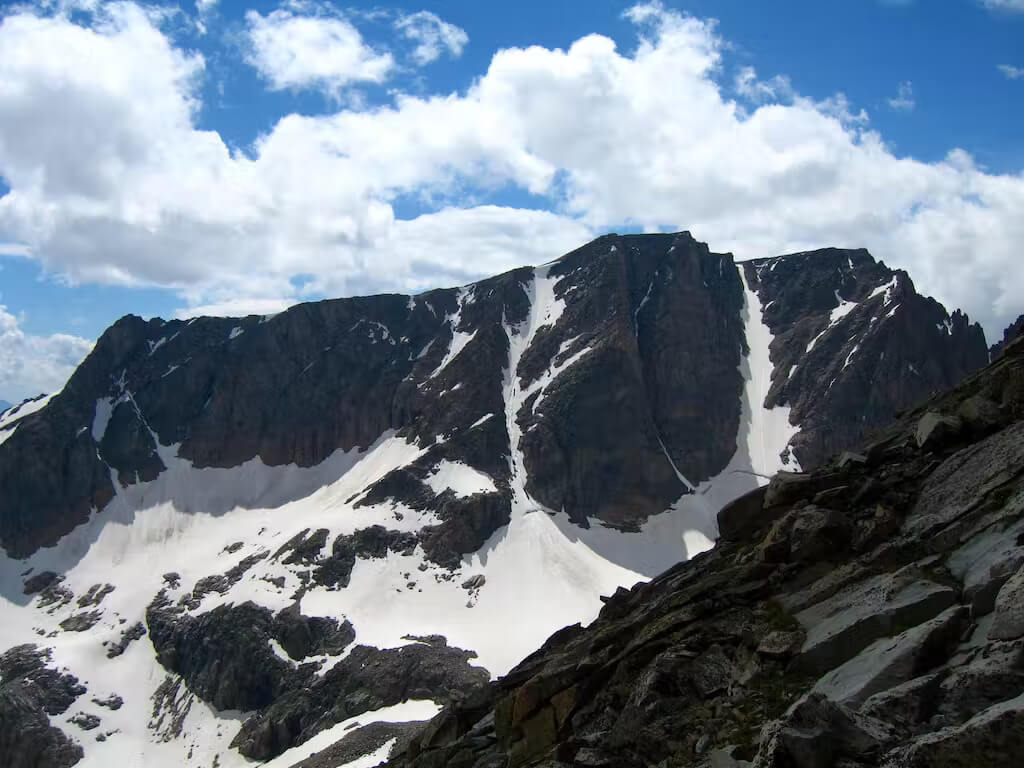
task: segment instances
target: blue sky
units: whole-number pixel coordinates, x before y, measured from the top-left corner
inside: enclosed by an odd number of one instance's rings
[[[12,400],[57,387],[103,329],[121,315],[269,312],[308,298],[448,285],[553,256],[602,231],[689,229],[714,247],[748,259],[817,245],[868,246],[878,257],[910,271],[919,288],[983,321],[990,336],[1023,310],[1018,245],[1024,233],[1024,0],[794,0],[772,4],[735,0],[677,2],[424,2],[408,5],[204,1],[147,5],[82,1],[5,5],[0,35],[0,131],[0,397]]]

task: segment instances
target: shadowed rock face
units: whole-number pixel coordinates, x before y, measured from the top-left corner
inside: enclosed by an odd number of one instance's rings
[[[862,250],[829,249],[745,263],[748,282],[755,286],[764,309],[764,320],[772,332],[771,360],[774,368],[767,406],[791,405],[791,421],[802,427],[792,444],[796,456],[804,468],[812,468],[889,422],[895,413],[953,386],[988,362],[983,331],[957,310],[951,316],[937,301],[918,295],[907,273],[891,270]]]
[[[540,377],[552,364],[590,350],[544,393],[540,406],[528,401],[516,416],[523,431],[522,449],[529,478],[527,492],[553,510],[564,509],[579,523],[591,515],[614,525],[628,527],[665,508],[686,491],[665,455],[694,483],[721,470],[734,453],[742,382],[738,369],[745,345],[740,314],[743,304],[742,285],[728,255],[714,254],[685,235],[605,237],[565,256],[549,273],[562,279],[555,285],[555,296],[567,302],[560,323],[540,334],[520,361],[518,373],[524,386]]]
[[[45,408],[10,425],[0,448],[0,545],[18,559],[54,543],[106,505],[119,488],[156,479],[177,456],[197,467],[233,467],[255,459],[269,465],[315,466],[336,452],[368,447],[388,430],[429,449],[411,465],[392,472],[366,493],[364,502],[392,500],[435,513],[440,522],[424,540],[436,562],[450,564],[479,546],[508,519],[510,466],[504,392],[507,374],[525,387],[541,379],[550,383],[515,413],[530,495],[584,526],[591,519],[627,529],[664,510],[687,491],[677,472],[696,484],[722,471],[736,450],[745,351],[743,283],[730,255],[717,254],[684,234],[605,236],[545,267],[563,311],[557,322],[537,329],[515,372],[508,374],[509,342],[530,311],[534,269],[520,269],[461,288],[431,291],[415,297],[388,295],[301,304],[275,316],[164,322],[127,316],[108,329],[65,387]],[[840,447],[935,390],[949,386],[986,361],[981,330],[915,293],[908,277],[873,261],[866,252],[832,250],[747,263],[744,274],[765,307],[764,319],[776,337],[771,352],[776,374],[766,405],[792,405],[792,420],[802,426],[793,448],[804,467],[814,467]],[[469,465],[493,479],[495,492],[459,499],[432,493],[423,480],[444,459]],[[836,305],[848,301],[859,305],[824,334]]]
[[[608,599],[598,619],[585,629],[577,625],[560,630],[515,669],[471,698],[447,707],[386,764],[392,768],[561,766],[783,768],[1017,766],[1024,739],[1024,344],[1021,338],[996,362],[890,427],[854,461],[835,462],[807,475],[780,473],[763,492],[749,495],[723,510],[723,537],[715,549]],[[952,426],[929,441],[918,441],[919,427],[939,415]]]
[[[0,656],[0,753],[3,757],[3,764],[12,768],[66,768],[78,762],[84,754],[82,748],[76,744],[59,728],[51,725],[49,717],[65,713],[86,690],[74,676],[61,673],[47,666],[48,652],[31,645],[21,645],[8,650]]]
[[[1024,332],[1024,315],[1021,315],[1017,320],[1005,329],[1002,339],[992,346],[990,353],[991,358],[994,359],[1000,356],[1007,345]]]
[[[444,637],[410,638],[411,644],[388,650],[358,644],[322,674],[318,674],[325,656],[338,657],[353,643],[356,634],[350,622],[302,615],[298,601],[276,614],[251,602],[223,605],[201,613],[194,597],[203,595],[203,579],[175,605],[162,590],[146,610],[147,628],[158,662],[170,673],[180,676],[190,693],[218,710],[237,710],[255,713],[243,723],[232,745],[248,758],[267,760],[350,717],[412,699],[433,699],[442,703],[462,699],[481,688],[490,679],[486,669],[470,665],[477,654],[448,646]],[[333,556],[383,557],[388,550],[416,543],[405,540],[410,536],[377,528],[338,538]],[[298,537],[287,545],[292,556],[301,555],[305,541]],[[319,540],[315,532],[309,538]]]
[[[430,643],[415,643],[398,648],[381,650],[365,646],[357,646],[340,662],[320,678],[309,679],[276,699],[273,704],[244,722],[232,745],[249,759],[266,760],[279,754],[288,748],[304,742],[321,731],[349,718],[411,699],[431,698],[443,703],[466,699],[485,685],[489,678],[487,671],[468,663],[476,654],[447,646],[443,638],[432,638]]]

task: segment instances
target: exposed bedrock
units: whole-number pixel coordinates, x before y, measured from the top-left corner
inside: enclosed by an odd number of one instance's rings
[[[964,381],[958,388],[909,413],[858,452],[861,459],[836,461],[806,475],[780,473],[766,488],[723,509],[723,539],[716,548],[609,599],[594,624],[560,630],[515,669],[471,699],[447,707],[387,765],[516,768],[520,766],[672,766],[786,768],[1017,766],[1024,741],[1024,624],[1020,616],[1024,536],[1024,344],[1015,344],[995,363]],[[960,420],[960,426],[919,444],[918,432],[931,413]]]
[[[0,753],[3,757],[3,764],[11,768],[67,768],[77,763],[84,755],[82,747],[73,741],[59,728],[51,724],[50,717],[64,714],[86,689],[75,676],[59,672],[48,666],[49,652],[32,645],[21,645],[5,651],[0,657]]]

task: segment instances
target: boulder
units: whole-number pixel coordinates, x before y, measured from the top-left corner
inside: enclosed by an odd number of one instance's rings
[[[958,406],[956,414],[966,428],[976,433],[985,433],[998,426],[1002,419],[1002,415],[998,404],[981,395],[975,395],[966,399]]]
[[[979,499],[1018,473],[1024,462],[1024,421],[1017,421],[948,457],[929,474],[902,528],[903,535],[913,540],[926,541],[977,506]]]
[[[121,636],[116,642],[112,642],[107,645],[107,650],[106,654],[107,658],[112,659],[122,655],[131,643],[146,635],[146,629],[142,622],[137,622],[122,632]]]
[[[969,539],[962,547],[948,557],[947,566],[951,574],[963,583],[964,600],[971,604],[972,612],[975,617],[985,616],[994,610],[997,593],[1006,582],[1024,563],[1024,545],[1018,543],[1018,539],[1024,534],[1024,519],[1010,526],[995,525],[986,531]]]
[[[945,415],[935,411],[927,411],[918,422],[915,434],[915,439],[918,447],[927,450],[932,450],[943,445],[951,438],[957,435],[962,427],[962,423],[959,418]]]
[[[957,645],[968,617],[968,609],[956,605],[929,621],[907,630],[895,637],[877,640],[852,659],[828,673],[815,684],[813,690],[847,706],[856,707],[873,694],[906,682],[943,663]]]
[[[864,454],[848,451],[844,451],[840,456],[837,462],[837,467],[844,468],[851,466],[858,466],[867,464],[868,458]]]
[[[464,589],[471,591],[480,589],[486,582],[486,576],[482,574],[477,574],[464,581],[461,586]]]
[[[728,541],[742,540],[751,535],[762,527],[771,523],[774,518],[765,512],[764,505],[766,490],[766,486],[761,486],[734,500],[722,507],[717,516],[719,534],[722,539]]]
[[[776,474],[769,483],[766,489],[763,503],[766,508],[781,506],[801,498],[808,498],[819,490],[816,480],[814,475],[796,472],[781,471]]]
[[[104,699],[94,698],[93,697],[92,702],[99,706],[114,710],[120,709],[123,705],[123,700],[119,695],[113,694]]]
[[[1016,641],[1015,643],[997,642],[988,644],[967,663],[949,671],[932,701],[933,710],[937,710],[945,724],[960,724],[976,714],[1000,702],[1012,699],[1024,693],[1024,642]],[[983,628],[979,627],[978,631],[983,633]]]
[[[948,727],[922,736],[910,745],[902,748],[889,755],[883,766],[895,768],[1004,768],[1017,768],[1021,763],[1021,756],[1024,752],[1024,694],[1011,700],[999,703],[979,713],[962,725]]]
[[[994,621],[989,633],[990,639],[1003,640],[1013,640],[1024,636],[1024,566],[1021,566],[1014,575],[1009,578],[999,591],[995,602],[994,613]]]
[[[842,556],[849,546],[853,528],[846,516],[837,511],[812,505],[799,511],[790,530],[790,559],[797,562],[812,562],[824,559],[834,559]]]
[[[92,714],[79,712],[68,719],[68,722],[73,724],[85,731],[93,730],[100,726],[101,720],[98,716]]]
[[[919,677],[871,696],[860,706],[858,711],[865,715],[890,724],[903,734],[910,734],[922,723],[929,719],[934,712],[936,703],[941,699],[941,687],[944,673],[938,672]]]
[[[886,574],[853,584],[834,595],[797,613],[796,617],[808,634],[799,655],[793,662],[806,673],[821,673],[837,667],[878,639],[889,635],[895,627],[920,624],[934,617],[955,603],[958,596],[953,588],[927,579],[912,567],[893,574]]]
[[[767,725],[762,736],[762,745],[754,762],[755,768],[823,768],[834,765],[841,758],[856,758],[860,760],[870,760],[881,753],[894,734],[890,728],[881,722],[855,712],[817,693],[811,693],[794,704],[779,721]]]
[[[780,659],[790,657],[799,651],[804,639],[804,633],[799,631],[791,631],[775,630],[768,633],[760,642],[757,648],[759,654],[766,657]]]

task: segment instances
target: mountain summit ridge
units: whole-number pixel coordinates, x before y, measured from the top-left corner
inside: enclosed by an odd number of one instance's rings
[[[13,434],[7,450],[18,457],[0,463],[0,487],[25,501],[22,509],[0,509],[0,543],[14,556],[28,555],[41,543],[49,544],[115,495],[106,467],[116,470],[120,484],[151,480],[163,470],[155,445],[178,445],[177,454],[198,467],[232,467],[257,457],[267,465],[315,466],[335,451],[369,446],[388,428],[422,440],[456,428],[459,415],[474,421],[500,409],[498,374],[506,362],[506,330],[523,315],[531,268],[522,268],[457,289],[437,289],[414,297],[392,294],[300,304],[278,315],[165,322],[125,316],[108,330],[53,404]],[[601,339],[576,369],[604,376],[606,387],[634,393],[610,412],[600,403],[603,429],[585,435],[585,419],[554,412],[523,429],[532,488],[549,509],[565,508],[578,523],[592,517],[627,526],[665,508],[681,491],[675,469],[697,484],[723,469],[734,449],[740,381],[742,286],[727,254],[713,254],[685,232],[675,235],[605,235],[547,266],[567,293],[587,285],[582,300],[569,300],[566,322],[539,335],[520,363],[519,375],[536,380],[544,369],[587,348],[588,339]],[[766,323],[773,333],[771,405],[795,404],[803,428],[794,445],[798,460],[811,467],[841,447],[818,433],[829,431],[802,418],[822,395],[833,400],[851,378],[848,355],[837,372],[838,393],[798,377],[818,375],[798,370],[797,382],[778,380],[792,359],[814,353],[836,368],[846,327],[863,315],[887,331],[896,322],[919,337],[899,351],[919,373],[899,372],[881,382],[892,388],[856,431],[884,422],[891,413],[951,384],[983,363],[981,329],[916,294],[911,283],[860,251],[831,250],[742,263],[743,271],[764,299]],[[908,294],[885,324],[861,307],[839,327],[826,327],[818,350],[801,347],[840,300],[871,292],[887,277],[899,285],[890,295]],[[592,465],[596,458],[567,456],[557,447],[569,437],[619,461],[621,475],[642,481],[610,491],[564,465]],[[504,481],[508,436],[495,421],[471,447],[451,446],[452,453],[489,454],[484,471]],[[630,451],[616,450],[610,418],[621,412],[622,430],[639,432]],[[455,413],[432,413],[438,400],[465,379],[475,379],[457,398]],[[799,291],[778,289],[777,266],[799,274]],[[795,324],[779,311],[796,292],[806,301]],[[848,264],[848,272],[830,278],[819,266],[827,254]],[[45,494],[24,485],[40,472],[28,464],[46,467]],[[945,342],[922,324],[952,322]],[[472,374],[471,368],[493,370],[490,380]],[[873,371],[856,391],[861,395],[874,381]],[[675,468],[656,459],[663,446]],[[554,460],[557,478],[539,464]],[[836,415],[818,406],[822,420]],[[91,435],[105,416],[102,434]],[[677,246],[688,258],[672,258]],[[877,356],[889,350],[883,338]]]

